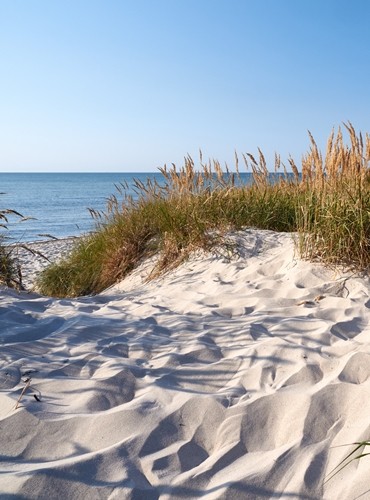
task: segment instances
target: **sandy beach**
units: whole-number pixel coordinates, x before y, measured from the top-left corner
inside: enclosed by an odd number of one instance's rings
[[[332,499],[349,500],[370,498],[370,456],[351,463],[327,482],[330,473],[354,447],[350,443],[370,439],[370,279],[297,259],[291,234],[249,229],[230,236],[236,247],[232,253],[197,254],[174,271],[147,283],[150,266],[147,261],[122,282],[96,296],[61,300],[41,296],[33,291],[18,292],[2,287],[0,298],[0,499],[182,499],[186,498],[223,499]],[[41,265],[33,255],[23,257],[25,282],[30,290]],[[57,242],[44,245],[40,250],[55,259],[70,247]]]
[[[22,285],[29,291],[33,289],[35,280],[39,273],[49,265],[58,261],[67,256],[78,240],[74,237],[53,240],[37,241],[29,243],[24,243],[25,246],[15,245],[14,256],[17,259],[21,266],[22,278]]]

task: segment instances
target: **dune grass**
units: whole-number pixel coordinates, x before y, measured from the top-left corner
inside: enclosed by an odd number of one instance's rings
[[[22,283],[21,270],[14,256],[13,248],[7,245],[7,239],[4,230],[6,231],[9,221],[9,217],[14,216],[23,220],[23,216],[15,210],[7,209],[0,209],[0,230],[3,231],[0,235],[0,284],[19,289],[23,289]]]
[[[299,208],[297,216],[298,229],[300,236],[300,252],[303,257],[310,259],[319,259],[328,264],[342,264],[358,270],[368,270],[370,261],[370,137],[366,134],[365,143],[361,134],[357,136],[352,124],[346,126],[350,140],[350,146],[345,146],[341,129],[335,137],[333,132],[329,138],[324,160],[312,136],[310,136],[311,142],[311,149],[302,159],[302,185],[305,192],[303,203]]]
[[[97,293],[125,277],[145,257],[155,254],[159,256],[152,272],[154,276],[179,264],[195,249],[209,249],[222,241],[222,237],[228,230],[249,227],[298,233],[297,244],[302,257],[319,260],[328,264],[343,264],[362,271],[368,271],[370,260],[370,177],[368,164],[370,159],[370,140],[367,134],[364,144],[361,133],[358,137],[353,127],[349,122],[345,127],[349,135],[350,145],[345,144],[341,129],[329,138],[324,159],[310,133],[311,149],[302,159],[302,166],[299,170],[292,158],[288,159],[292,173],[288,174],[279,157],[275,158],[274,172],[270,174],[263,154],[260,150],[257,160],[250,154],[243,155],[242,160],[245,168],[253,174],[253,182],[246,185],[239,173],[239,160],[236,155],[234,172],[222,168],[217,160],[204,163],[201,155],[200,164],[196,167],[192,158],[187,157],[181,170],[174,165],[160,169],[164,182],[160,184],[148,179],[146,183],[135,181],[136,198],[129,197],[126,185],[117,186],[119,193],[111,197],[104,212],[91,211],[96,223],[96,231],[80,240],[70,256],[61,262],[46,269],[39,278],[37,286],[41,293],[58,297],[83,295]]]
[[[326,478],[324,482],[326,483],[332,479],[342,470],[348,466],[351,462],[358,461],[362,458],[366,457],[366,456],[370,455],[370,452],[366,452],[364,451],[366,447],[370,446],[370,440],[366,440],[364,441],[352,443],[351,445],[341,445],[344,446],[352,446],[354,447],[336,467],[330,471]]]
[[[15,284],[18,283],[18,270],[15,262],[5,243],[4,237],[0,235],[0,284],[2,284],[13,288]]]

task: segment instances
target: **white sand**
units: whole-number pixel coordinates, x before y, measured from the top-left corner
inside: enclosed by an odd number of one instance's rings
[[[25,243],[23,247],[17,244],[14,247],[13,256],[21,263],[22,275],[22,284],[27,289],[31,289],[38,274],[49,265],[68,255],[68,254],[76,243],[78,238],[72,238],[68,238],[55,240],[37,241],[38,242]]]
[[[370,280],[343,274],[295,259],[292,238],[287,234],[249,230],[234,236],[239,242],[241,256],[230,261],[222,256],[197,256],[173,272],[150,283],[143,283],[145,264],[122,283],[97,296],[72,300],[59,300],[1,289],[0,327],[0,497],[23,499],[182,499],[186,498],[225,499],[370,499],[370,456],[354,462],[325,484],[327,475],[353,447],[342,445],[370,438]],[[14,408],[28,377],[32,383],[21,399],[18,410]]]

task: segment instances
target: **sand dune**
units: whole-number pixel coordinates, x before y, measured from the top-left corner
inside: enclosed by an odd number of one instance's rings
[[[354,462],[325,484],[328,474],[353,448],[343,445],[370,438],[370,280],[297,259],[291,235],[257,230],[249,230],[231,235],[239,254],[194,255],[187,263],[163,277],[147,283],[148,263],[144,263],[127,279],[96,297],[57,300],[30,293],[1,289],[0,328],[0,498],[177,499],[190,498],[221,499],[285,498],[290,499],[370,499],[370,458]],[[28,378],[31,384],[14,409]]]

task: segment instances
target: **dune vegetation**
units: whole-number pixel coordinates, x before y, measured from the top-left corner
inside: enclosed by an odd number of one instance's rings
[[[8,245],[6,236],[4,230],[0,235],[0,283],[13,288],[22,289],[21,269],[14,255],[14,248]],[[0,229],[6,230],[9,221],[9,217],[13,216],[18,218],[23,219],[22,215],[14,210],[8,209],[0,209]]]
[[[90,211],[96,222],[96,231],[80,239],[69,257],[50,267],[39,276],[37,287],[41,293],[59,297],[84,295],[97,293],[125,277],[144,258],[155,254],[159,256],[150,276],[155,276],[178,265],[195,249],[210,249],[216,245],[227,244],[223,237],[228,230],[250,227],[295,233],[297,246],[301,258],[320,261],[328,265],[341,265],[368,273],[370,260],[370,137],[357,134],[352,124],[344,124],[350,143],[345,142],[341,129],[330,135],[324,157],[320,152],[312,135],[310,150],[303,156],[300,166],[290,157],[287,166],[282,163],[279,156],[275,156],[274,172],[269,170],[261,150],[256,160],[250,153],[242,156],[243,168],[252,173],[253,182],[246,182],[239,169],[239,158],[235,156],[234,170],[223,169],[218,161],[203,162],[202,156],[197,167],[191,157],[187,157],[183,167],[178,170],[175,165],[162,168],[163,183],[159,184],[149,178],[145,184],[137,180],[134,187],[136,198],[128,195],[128,185],[117,186],[118,193],[110,197],[105,212]],[[10,286],[21,287],[21,271],[2,235],[0,241],[0,282]],[[13,210],[1,210],[0,225],[5,229],[9,215],[23,217]]]
[[[201,156],[198,168],[191,157],[186,157],[184,166],[178,170],[175,165],[160,169],[164,179],[161,185],[148,179],[146,183],[135,181],[136,199],[128,195],[128,186],[117,186],[119,193],[111,196],[103,213],[90,210],[96,222],[96,231],[80,239],[68,258],[46,269],[39,278],[37,286],[41,293],[58,297],[95,294],[122,279],[144,258],[155,254],[159,255],[151,275],[154,276],[179,264],[195,249],[208,249],[221,244],[223,235],[229,230],[250,227],[296,233],[297,247],[302,258],[320,261],[329,265],[343,265],[358,271],[368,271],[370,262],[370,138],[367,133],[365,139],[349,123],[344,125],[349,137],[349,144],[345,143],[341,129],[329,136],[325,157],[320,152],[312,135],[310,149],[303,157],[300,167],[289,157],[288,167],[282,164],[279,155],[275,156],[274,172],[269,171],[263,154],[260,150],[257,160],[250,154],[242,155],[243,167],[252,173],[253,183],[244,182],[239,169],[239,158],[235,156],[235,167],[232,173],[228,168],[222,169],[220,163],[214,160],[204,163]]]

